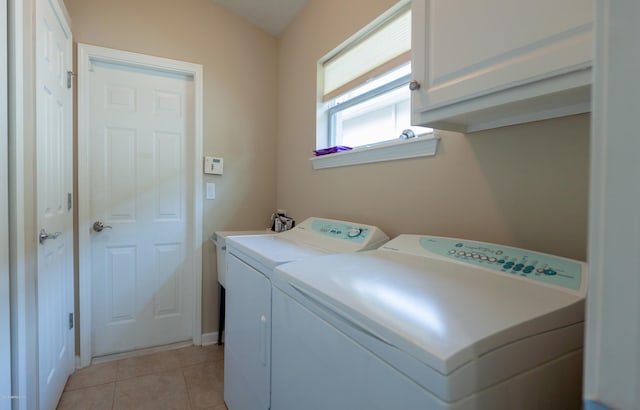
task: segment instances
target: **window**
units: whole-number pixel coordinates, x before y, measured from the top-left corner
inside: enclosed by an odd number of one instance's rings
[[[351,147],[368,147],[382,142],[397,141],[405,130],[410,128],[416,136],[432,132],[430,128],[410,127],[411,93],[408,87],[411,77],[410,53],[411,49],[411,18],[410,1],[402,1],[319,62],[319,91],[318,130],[317,149],[339,145]]]
[[[409,128],[410,120],[410,91],[407,86],[410,79],[410,63],[406,63],[384,75],[340,96],[330,100],[328,111],[329,145],[345,145],[351,147],[358,147],[398,138],[404,129]]]

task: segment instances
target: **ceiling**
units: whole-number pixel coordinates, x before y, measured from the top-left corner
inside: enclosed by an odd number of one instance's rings
[[[229,10],[247,20],[263,30],[277,37],[281,35],[287,27],[295,18],[308,2],[310,0],[212,0],[217,4]]]

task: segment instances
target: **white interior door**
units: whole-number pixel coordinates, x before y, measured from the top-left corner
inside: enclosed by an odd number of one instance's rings
[[[188,157],[194,134],[193,79],[177,74],[134,66],[93,61],[90,70],[90,201],[92,265],[92,355],[97,356],[191,340],[193,336],[193,251],[192,228],[193,215],[190,198],[193,188]],[[106,227],[102,230],[93,223],[102,223]]]
[[[38,252],[37,290],[39,409],[55,408],[68,377],[74,366],[73,295],[73,231],[70,195],[72,191],[72,113],[73,103],[72,90],[68,84],[68,73],[72,68],[72,33],[56,0],[37,0],[36,5],[36,89],[37,196],[38,230],[42,232]]]

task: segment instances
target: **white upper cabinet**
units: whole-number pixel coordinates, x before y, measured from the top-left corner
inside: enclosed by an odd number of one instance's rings
[[[470,132],[590,111],[590,93],[593,40],[594,4],[589,0],[413,0],[412,11],[413,18],[412,57],[413,79],[420,87],[412,92],[412,124],[464,132]]]

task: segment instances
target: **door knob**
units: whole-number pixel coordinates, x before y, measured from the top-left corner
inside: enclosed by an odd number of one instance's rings
[[[421,86],[421,85],[418,81],[414,80],[412,80],[409,84],[409,89],[412,91],[418,90]]]
[[[101,221],[99,220],[95,222],[94,223],[92,227],[95,232],[100,232],[104,230],[105,229],[112,229],[112,226],[104,225],[105,224]]]
[[[39,234],[39,243],[42,244],[48,239],[57,239],[61,234],[61,232],[49,233],[48,233],[43,229],[42,228]]]

